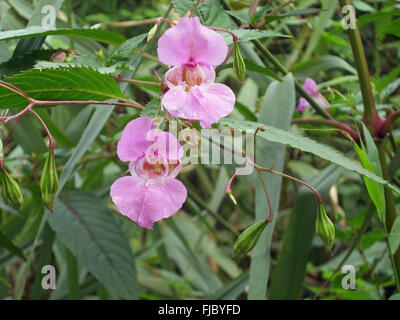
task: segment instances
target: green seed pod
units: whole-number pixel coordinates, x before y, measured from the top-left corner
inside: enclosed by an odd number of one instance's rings
[[[237,42],[235,42],[234,45],[234,61],[233,63],[234,71],[240,81],[244,81],[245,80],[246,68],[245,64],[240,52],[239,47]]]
[[[50,150],[46,159],[41,178],[40,183],[42,198],[43,203],[47,206],[52,213],[53,207],[53,202],[59,185],[58,176],[56,170],[55,159],[54,154],[54,150]]]
[[[15,208],[19,211],[21,211],[22,206],[23,202],[23,197],[19,186],[17,182],[6,172],[4,168],[1,168],[0,171],[2,187],[2,194],[4,199],[7,204]]]
[[[318,209],[316,223],[316,233],[321,239],[326,247],[329,249],[332,247],[335,237],[335,228],[333,224],[327,215],[324,206],[322,202],[320,202],[318,206]]]
[[[260,237],[268,222],[266,221],[261,221],[254,224],[242,232],[238,238],[233,248],[232,257],[235,258],[240,258],[244,257],[247,253],[253,249],[257,243]]]

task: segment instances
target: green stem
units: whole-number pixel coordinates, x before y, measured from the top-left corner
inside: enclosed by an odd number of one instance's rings
[[[384,191],[386,206],[386,215],[384,225],[386,233],[390,232],[397,216],[396,209],[396,205],[393,193],[390,189],[384,187]],[[391,259],[394,274],[397,290],[400,294],[400,248],[396,252],[392,252],[391,248],[387,239],[387,244],[389,255]],[[390,181],[390,177],[389,168],[386,161],[385,155],[384,142],[378,142],[378,150],[381,164],[382,168],[383,178]]]
[[[360,84],[361,91],[363,99],[364,109],[364,113],[363,118],[364,122],[371,132],[376,133],[376,122],[380,120],[376,107],[372,89],[370,81],[370,77],[366,58],[362,41],[360,33],[356,19],[354,16],[355,24],[355,29],[349,28],[348,27],[347,31],[353,54],[358,75]],[[341,7],[352,4],[351,0],[339,0]]]

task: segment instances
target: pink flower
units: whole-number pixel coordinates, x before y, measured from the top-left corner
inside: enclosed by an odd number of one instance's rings
[[[311,96],[314,96],[318,94],[319,93],[318,91],[316,81],[311,78],[306,78],[303,85],[303,89]]]
[[[113,201],[121,213],[145,228],[152,229],[154,222],[170,217],[181,208],[187,196],[186,188],[179,180],[175,179],[181,168],[181,162],[184,152],[178,140],[171,133],[156,131],[153,121],[146,117],[140,117],[128,123],[117,146],[118,157],[123,161],[129,161],[129,170],[132,176],[127,176],[117,179],[111,187],[110,194]]]
[[[220,34],[202,25],[198,17],[191,18],[183,17],[176,26],[168,29],[158,42],[158,57],[163,63],[174,66],[164,76],[169,89],[162,98],[162,104],[173,116],[194,120],[200,120],[201,127],[210,127],[212,123],[228,115],[233,109],[235,102],[235,95],[229,87],[223,84],[215,83],[215,72],[212,67],[221,64],[225,59],[229,48]]]
[[[328,107],[329,103],[319,91],[318,91],[316,82],[311,78],[306,78],[304,84],[303,83],[303,88],[318,104],[322,107]],[[306,107],[310,106],[309,102],[304,98],[299,98],[299,103],[296,109],[296,110],[300,112],[304,111]]]

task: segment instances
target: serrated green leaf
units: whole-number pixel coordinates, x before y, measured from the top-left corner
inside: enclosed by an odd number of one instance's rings
[[[250,24],[252,23],[252,17],[247,13],[239,11],[229,10],[231,11],[226,11],[226,13],[233,17],[237,18],[238,20],[246,22]]]
[[[195,4],[195,0],[172,0],[172,4],[176,11],[179,16],[183,17],[187,13],[189,9],[193,8]]]
[[[221,28],[230,29],[231,27],[231,21],[229,17],[223,8],[219,0],[207,0],[199,6],[198,11],[200,12],[200,16],[203,24],[207,26],[212,26]]]
[[[126,100],[114,79],[91,68],[81,67],[62,67],[55,69],[30,70],[9,78],[4,79],[22,90],[31,97],[38,100],[102,100],[113,99]],[[27,100],[11,91],[1,87],[0,90],[0,109],[13,108],[22,108],[27,106]]]
[[[148,32],[143,34],[139,35],[129,39],[122,44],[117,48],[114,51],[107,59],[105,64],[108,66],[120,61],[126,61],[129,57],[133,50],[138,47],[147,36]]]
[[[142,116],[146,116],[151,119],[152,119],[157,116],[157,111],[159,111],[161,100],[160,98],[154,98],[145,105],[145,107],[141,113]]]
[[[31,26],[24,29],[14,30],[5,31],[0,34],[0,41],[36,37],[43,37],[51,35],[69,36],[78,37],[94,40],[101,42],[112,44],[120,44],[124,42],[125,38],[118,33],[106,30],[92,29],[67,29],[69,28],[51,30],[43,28],[40,26]]]
[[[32,68],[37,60],[48,60],[52,54],[56,52],[56,50],[36,50],[38,51],[33,51],[28,54],[25,54],[13,57],[7,61],[0,64],[0,77],[5,76],[11,76],[25,70]]]
[[[266,130],[258,133],[258,136],[262,137],[270,141],[288,145],[306,152],[309,152],[349,170],[360,174],[374,181],[384,185],[396,192],[400,194],[400,189],[373,173],[363,168],[355,162],[347,158],[340,152],[330,147],[315,141],[309,138],[300,136],[280,129],[269,126],[266,126]],[[242,130],[251,129],[255,131],[261,124],[259,123],[244,121],[229,119],[221,119],[218,123],[223,126]]]
[[[132,250],[126,237],[118,224],[112,216],[102,199],[81,190],[61,195],[54,203],[54,214],[48,214],[48,220],[53,230],[56,231],[58,236],[68,248],[76,257],[81,265],[86,268],[101,282],[108,288],[118,295],[126,299],[137,299],[137,285],[135,261]]]

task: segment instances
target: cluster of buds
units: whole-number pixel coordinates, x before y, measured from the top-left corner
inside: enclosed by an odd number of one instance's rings
[[[58,187],[58,177],[55,164],[54,150],[50,149],[44,165],[40,181],[40,184],[42,200],[46,207],[52,212],[53,210],[53,204]],[[1,188],[3,199],[8,205],[20,211],[22,210],[23,202],[23,196],[19,184],[6,170],[3,165],[3,156],[2,147],[1,146],[0,158],[0,166]],[[2,144],[0,140],[0,147]]]

